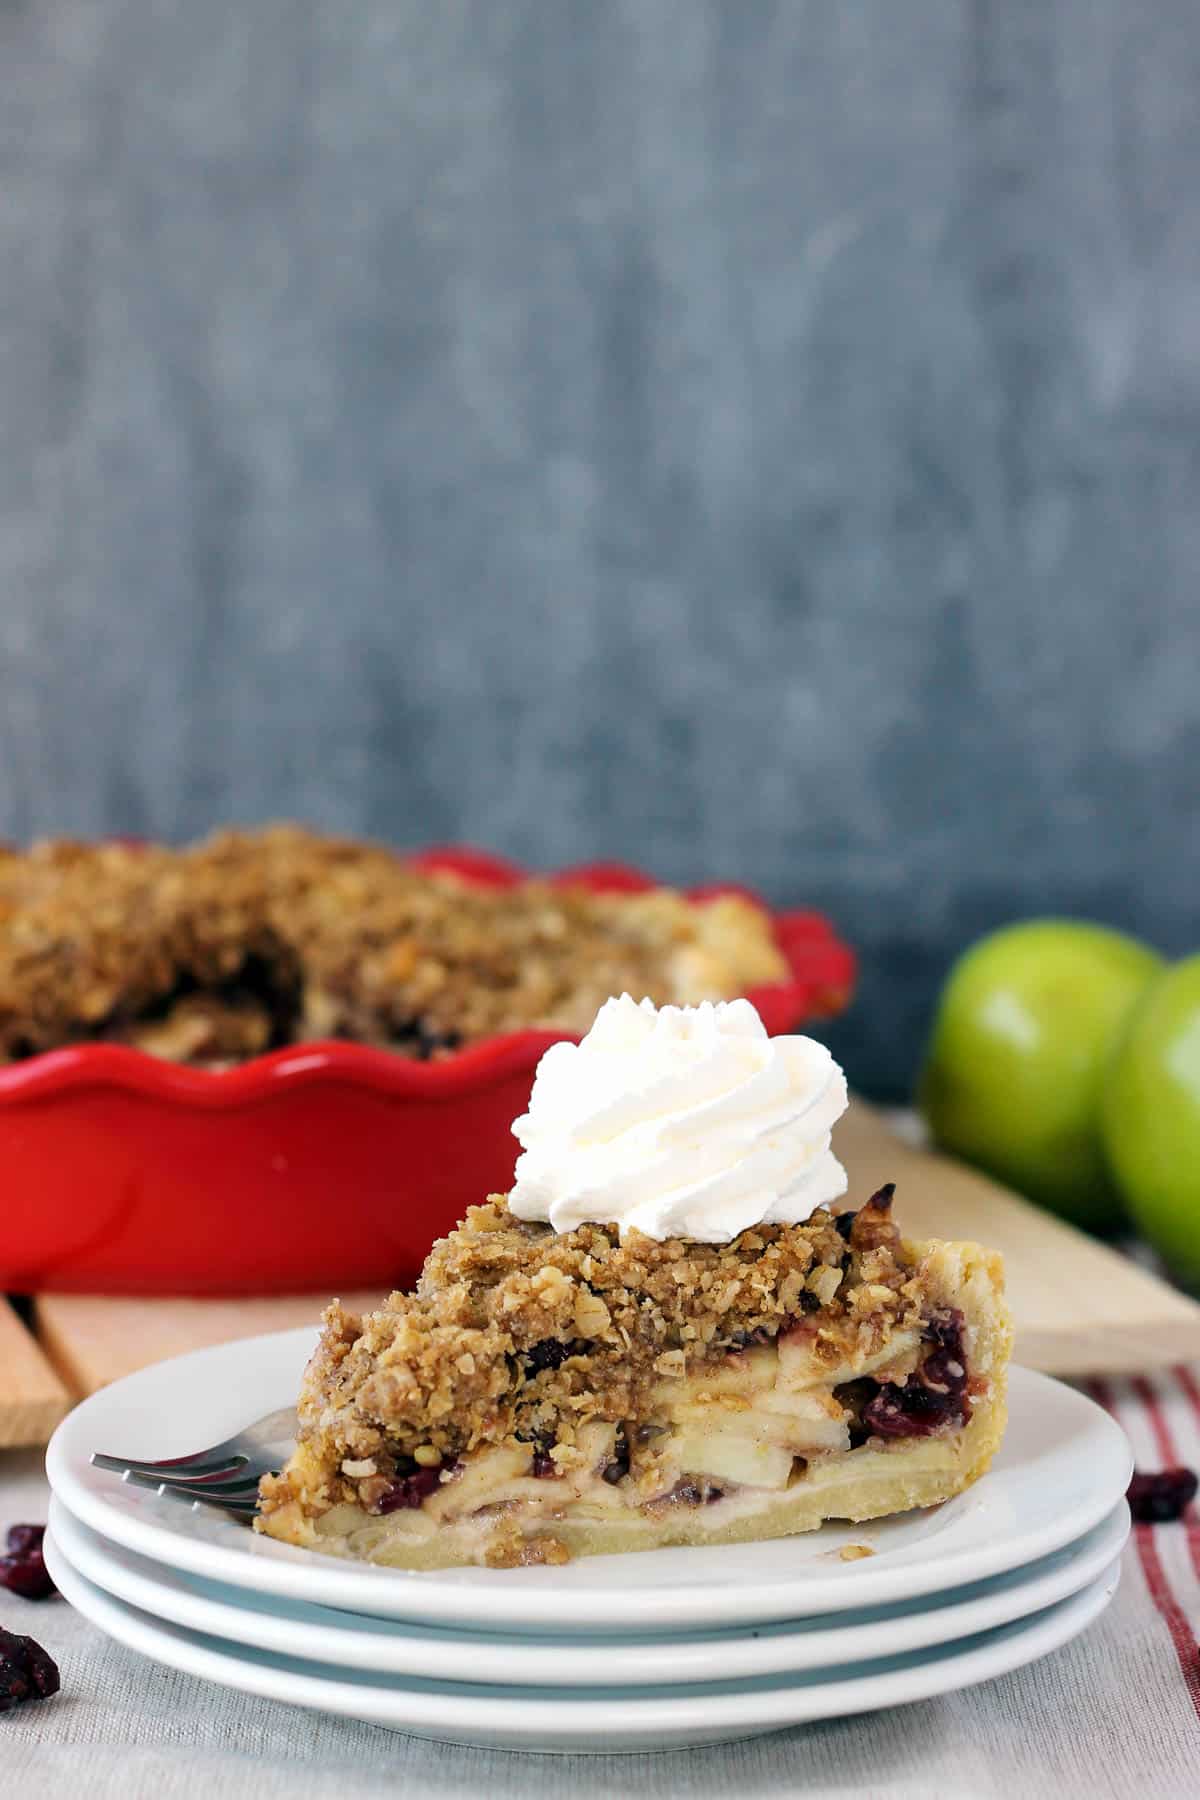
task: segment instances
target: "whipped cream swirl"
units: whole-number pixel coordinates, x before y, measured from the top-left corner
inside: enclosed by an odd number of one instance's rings
[[[846,1173],[829,1148],[831,1128],[848,1103],[844,1074],[823,1045],[803,1035],[769,1038],[757,1011],[747,1000],[658,1009],[647,999],[638,1004],[627,994],[605,1003],[581,1044],[558,1043],[546,1052],[538,1065],[528,1110],[511,1127],[522,1148],[508,1205],[517,1218],[547,1221],[560,1233],[585,1222],[616,1223],[623,1238],[634,1229],[660,1241],[671,1236],[724,1243],[757,1223],[799,1223],[847,1190]]]

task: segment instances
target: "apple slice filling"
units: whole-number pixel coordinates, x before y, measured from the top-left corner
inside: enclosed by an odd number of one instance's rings
[[[736,1492],[778,1493],[805,1477],[814,1460],[958,1427],[970,1417],[961,1314],[948,1308],[932,1317],[923,1331],[901,1330],[878,1352],[831,1368],[818,1357],[816,1332],[805,1320],[772,1342],[734,1351],[682,1380],[664,1381],[653,1390],[651,1418],[641,1422],[592,1421],[580,1429],[569,1453],[556,1457],[554,1444],[543,1441],[498,1445],[436,1467],[406,1469],[371,1498],[367,1510],[380,1515],[420,1508],[430,1520],[448,1523],[517,1509],[551,1518],[564,1513],[605,1515],[634,1506],[653,1516],[668,1506],[715,1503]]]

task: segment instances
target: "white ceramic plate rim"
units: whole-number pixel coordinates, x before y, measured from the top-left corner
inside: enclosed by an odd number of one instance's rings
[[[420,1574],[345,1561],[267,1540],[215,1512],[129,1486],[89,1465],[91,1451],[168,1456],[220,1440],[237,1426],[292,1401],[314,1334],[306,1329],[222,1345],[155,1365],[100,1391],[68,1415],[49,1445],[46,1473],[68,1510],[102,1535],[153,1559],[226,1583],[361,1613],[504,1628],[635,1631],[798,1617],[912,1598],[1005,1572],[1054,1551],[1091,1529],[1112,1509],[1128,1484],[1133,1459],[1123,1433],[1094,1402],[1047,1377],[1017,1368],[1011,1372],[1009,1432],[989,1475],[942,1508],[859,1526],[829,1526],[800,1538],[708,1549],[680,1549],[580,1560],[564,1568],[499,1571],[475,1568]],[[871,1558],[841,1563],[837,1549],[853,1540],[876,1548]]]
[[[629,1736],[767,1730],[805,1721],[874,1710],[958,1690],[1010,1671],[1055,1650],[1088,1626],[1110,1601],[1120,1579],[1119,1561],[1083,1590],[1036,1615],[919,1656],[887,1659],[877,1665],[844,1665],[826,1674],[731,1684],[705,1684],[700,1690],[653,1690],[592,1695],[525,1688],[496,1693],[477,1686],[426,1681],[400,1684],[390,1677],[360,1675],[356,1679],[313,1665],[238,1648],[153,1618],[108,1595],[75,1571],[49,1532],[46,1542],[47,1565],[68,1602],[110,1636],[156,1661],[249,1694],[365,1720],[432,1738],[448,1732],[469,1741],[542,1748],[571,1747],[575,1740],[604,1741],[610,1749]]]
[[[1131,1529],[1124,1499],[1092,1532],[1032,1566],[959,1590],[949,1603],[924,1602],[823,1619],[656,1639],[516,1639],[364,1617],[259,1598],[213,1583],[209,1593],[198,1588],[199,1578],[169,1569],[102,1539],[52,1498],[49,1521],[55,1540],[75,1571],[108,1594],[158,1619],[215,1637],[345,1669],[459,1680],[468,1669],[472,1683],[561,1687],[649,1682],[664,1685],[811,1670],[920,1650],[1025,1618],[1087,1587],[1118,1558]]]

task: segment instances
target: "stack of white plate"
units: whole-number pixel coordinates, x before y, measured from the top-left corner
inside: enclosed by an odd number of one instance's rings
[[[71,1414],[54,1439],[46,1461],[54,1495],[45,1555],[65,1597],[113,1638],[157,1661],[239,1690],[450,1742],[548,1751],[627,1750],[704,1744],[918,1700],[996,1677],[1058,1648],[1094,1621],[1114,1594],[1128,1522],[1129,1447],[1119,1429],[1085,1397],[1040,1375],[1013,1370],[1009,1434],[991,1472],[965,1495],[927,1512],[759,1544],[586,1559],[564,1568],[413,1573],[367,1567],[275,1544],[213,1509],[133,1486],[89,1466],[93,1450],[150,1459],[198,1450],[293,1399],[313,1335],[303,1330],[212,1349],[152,1367],[98,1394]]]

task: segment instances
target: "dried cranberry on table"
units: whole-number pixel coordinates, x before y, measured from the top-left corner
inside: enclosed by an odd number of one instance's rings
[[[44,1540],[45,1526],[40,1524],[20,1523],[9,1527],[6,1536],[6,1549],[9,1554],[20,1554],[35,1548],[40,1548]]]
[[[45,1650],[31,1638],[13,1633],[0,1626],[0,1713],[10,1710],[28,1701],[47,1698],[59,1691],[60,1681],[58,1668]]]
[[[9,1528],[6,1538],[6,1554],[0,1557],[0,1586],[26,1599],[41,1600],[55,1595],[57,1590],[46,1568],[43,1553],[44,1525],[18,1524]]]
[[[1194,1471],[1186,1467],[1175,1467],[1151,1474],[1135,1472],[1127,1491],[1127,1498],[1133,1518],[1139,1523],[1170,1523],[1178,1520],[1197,1493],[1198,1479]]]

